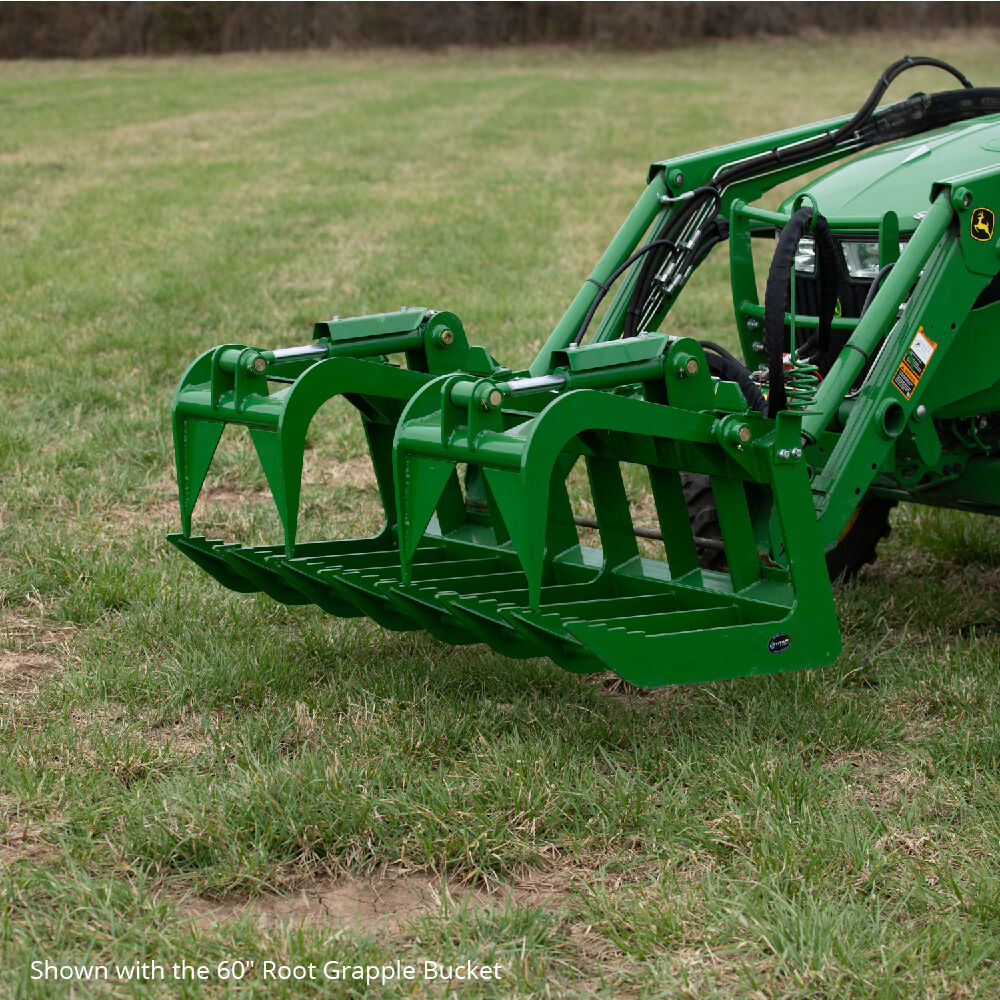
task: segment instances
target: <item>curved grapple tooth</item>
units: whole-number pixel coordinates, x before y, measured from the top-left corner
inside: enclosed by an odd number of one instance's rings
[[[497,610],[500,601],[496,598],[457,594],[445,597],[450,611],[463,623],[466,628],[478,636],[478,640],[484,642],[503,654],[516,658],[529,658],[539,655],[537,646],[515,628]]]
[[[189,536],[191,531],[192,514],[223,432],[226,426],[224,422],[207,420],[175,411],[174,420],[175,454],[183,536]]]

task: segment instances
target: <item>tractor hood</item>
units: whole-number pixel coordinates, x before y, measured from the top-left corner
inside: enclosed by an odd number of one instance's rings
[[[832,220],[839,218],[871,218],[874,229],[882,215],[889,210],[897,212],[901,232],[911,232],[916,226],[915,213],[923,213],[929,205],[931,187],[934,182],[959,174],[1000,163],[1000,114],[965,124],[952,126],[893,143],[866,153],[837,167],[804,187],[782,203],[781,211],[789,212],[797,194],[806,193],[815,198],[820,212]]]

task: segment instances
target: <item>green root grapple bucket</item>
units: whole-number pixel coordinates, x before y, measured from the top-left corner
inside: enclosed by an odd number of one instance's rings
[[[871,559],[890,507],[901,499],[996,513],[1000,506],[1000,375],[973,358],[1000,321],[1000,261],[995,223],[1000,191],[1000,90],[977,88],[937,59],[910,58],[894,63],[859,113],[652,165],[646,190],[528,370],[510,371],[468,340],[456,314],[422,307],[317,324],[311,345],[275,350],[223,344],[193,362],[176,393],[173,418],[182,527],[170,540],[228,589],[261,592],[287,604],[314,604],[340,617],[367,616],[389,630],[423,629],[450,644],[485,643],[513,657],[547,656],[573,672],[611,670],[632,683],[654,686],[830,664],[841,649],[830,579]],[[350,402],[363,424],[385,514],[384,528],[374,537],[298,543],[299,503],[306,433],[320,406],[338,395]],[[273,546],[247,546],[192,534],[192,513],[226,424],[248,427],[285,533]],[[712,341],[669,335],[669,311],[696,267],[720,245],[729,249],[737,356]],[[957,76],[962,87],[875,110],[894,76],[913,65],[940,66]],[[773,211],[754,205],[774,185],[829,163],[831,170]],[[762,303],[754,267],[762,254],[769,269]],[[581,476],[589,513],[579,514]]]

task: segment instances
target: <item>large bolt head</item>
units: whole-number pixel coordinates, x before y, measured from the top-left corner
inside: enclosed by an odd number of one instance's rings
[[[751,431],[750,427],[746,425],[742,425],[738,431],[738,437],[741,443],[745,443],[749,442],[751,435]]]
[[[692,376],[697,374],[699,366],[697,360],[692,358],[687,361],[685,366],[687,373]]]
[[[502,394],[498,389],[494,389],[490,393],[488,398],[489,406],[495,409],[500,407],[502,402]]]
[[[250,367],[251,371],[257,374],[261,374],[267,369],[267,362],[263,357],[257,356],[252,360]]]

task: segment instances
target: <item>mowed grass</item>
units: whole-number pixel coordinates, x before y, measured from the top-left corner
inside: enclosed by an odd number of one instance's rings
[[[718,45],[640,57],[569,51],[396,53],[2,65],[0,69],[0,364],[5,375],[0,433],[0,950],[0,994],[63,998],[69,985],[31,981],[31,961],[84,964],[252,959],[299,963],[441,960],[501,964],[503,981],[460,987],[462,997],[995,997],[1000,991],[1000,760],[1000,530],[988,519],[902,508],[875,567],[836,591],[846,651],[830,669],[644,694],[563,673],[547,661],[514,662],[480,647],[456,647],[224,591],[163,541],[176,524],[169,418],[171,394],[188,361],[217,342],[285,346],[307,341],[313,320],[419,304],[458,311],[473,339],[514,367],[528,363],[640,191],[649,161],[854,109],[885,64],[908,50],[952,59],[978,83],[1000,84],[995,34]],[[307,532],[335,538],[375,527],[377,504],[360,431],[334,406],[314,425],[307,465]],[[252,449],[235,435],[219,455],[197,524],[239,539],[275,539],[275,521]],[[255,972],[244,982],[104,984],[102,996],[445,995],[444,984],[267,983]],[[733,343],[725,263],[710,263],[686,295],[670,328]],[[419,887],[395,921],[295,920],[308,900],[360,897],[371,888]],[[894,93],[945,87],[945,78],[919,70]]]

